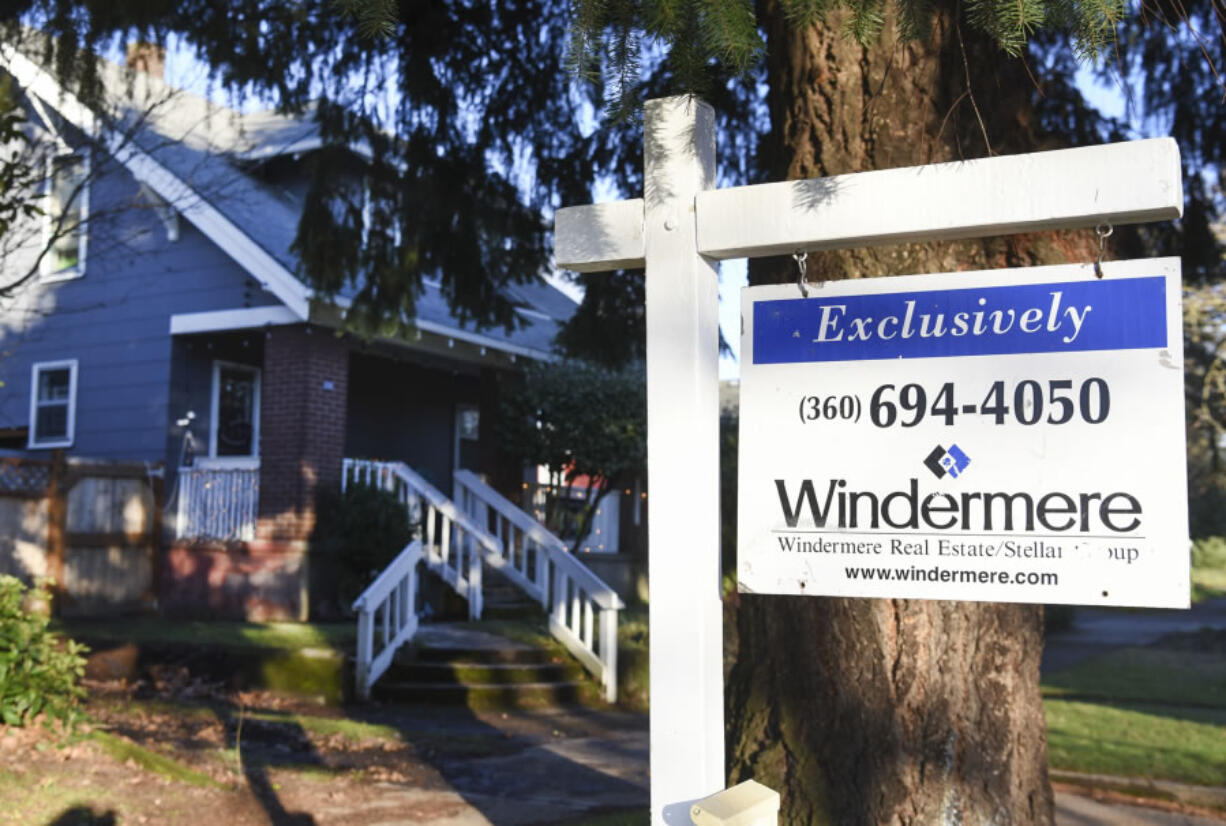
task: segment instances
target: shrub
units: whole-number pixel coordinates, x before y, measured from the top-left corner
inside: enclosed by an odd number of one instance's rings
[[[1219,536],[1211,536],[1194,540],[1191,550],[1192,567],[1199,568],[1226,569],[1226,538]]]
[[[85,669],[85,647],[50,630],[48,614],[39,607],[29,610],[31,604],[48,605],[51,597],[43,584],[29,590],[18,578],[0,574],[0,719],[5,725],[24,726],[42,714],[46,723],[56,721],[71,729],[81,718],[79,702],[85,694],[79,683]]]
[[[413,532],[405,508],[391,492],[354,484],[343,494],[331,492],[321,494],[317,506],[317,524],[311,540],[311,570],[315,585],[314,611],[321,619],[349,615],[352,602],[413,538]]]

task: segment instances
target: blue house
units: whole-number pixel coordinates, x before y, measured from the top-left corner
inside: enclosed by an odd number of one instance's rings
[[[305,555],[319,489],[339,486],[346,456],[403,462],[439,490],[452,492],[457,467],[476,471],[492,482],[519,485],[523,471],[500,464],[493,429],[500,391],[526,360],[552,358],[552,341],[576,304],[543,279],[507,290],[524,324],[513,332],[463,324],[450,312],[437,282],[427,281],[410,334],[367,340],[342,332],[344,300],[320,301],[301,279],[292,246],[301,209],[305,162],[322,144],[310,115],[298,119],[267,112],[242,114],[163,83],[156,52],[135,52],[136,69],[106,63],[102,74],[113,99],[105,114],[87,108],[35,59],[9,45],[0,45],[0,64],[15,80],[46,170],[43,211],[23,244],[3,255],[4,283],[32,275],[0,309],[0,447],[35,456],[58,450],[93,458],[142,461],[165,468],[168,536],[161,591],[165,607],[249,617],[305,616]]]

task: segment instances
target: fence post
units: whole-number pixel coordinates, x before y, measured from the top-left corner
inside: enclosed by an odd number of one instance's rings
[[[67,471],[64,451],[58,450],[52,454],[47,494],[47,571],[54,582],[52,611],[57,615],[61,612],[66,594],[65,585],[65,569],[67,514]]]

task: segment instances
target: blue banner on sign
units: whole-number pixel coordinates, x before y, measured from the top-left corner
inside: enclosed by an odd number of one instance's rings
[[[1132,278],[835,297],[759,301],[754,304],[753,362],[764,364],[1158,348],[1167,346],[1165,279],[1161,277]]]

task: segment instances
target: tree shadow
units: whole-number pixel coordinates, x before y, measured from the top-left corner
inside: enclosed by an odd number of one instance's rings
[[[264,810],[272,826],[317,826],[314,816],[305,812],[290,812],[285,808],[269,775],[269,769],[284,765],[298,765],[324,766],[325,762],[302,727],[290,718],[273,722],[249,716],[252,710],[229,701],[210,704],[225,732],[226,747],[235,755],[235,761],[245,778],[251,792]]]
[[[394,727],[415,755],[436,770],[453,792],[495,826],[532,822],[569,823],[604,814],[645,811],[648,805],[646,717],[629,713],[577,707],[476,711],[465,706],[421,702],[387,707],[366,706],[349,709],[349,717]]]
[[[99,812],[90,807],[82,805],[77,805],[62,812],[52,820],[48,821],[46,826],[115,826],[117,820],[114,810]]]

